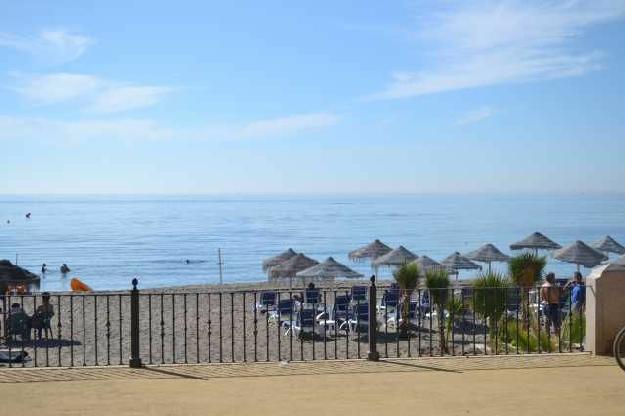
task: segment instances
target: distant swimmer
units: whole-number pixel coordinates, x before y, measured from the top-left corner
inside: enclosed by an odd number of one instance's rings
[[[44,274],[46,273],[47,269],[47,265],[44,263],[43,262],[41,269],[41,273]]]
[[[187,259],[185,261],[186,264],[190,264],[191,262],[191,260]]]
[[[10,224],[10,220],[7,220],[6,223],[9,224]]]
[[[28,219],[32,218],[31,217],[31,213],[30,212],[28,213],[24,216]]]
[[[71,271],[69,267],[64,263],[63,263],[60,268],[61,273],[65,274]]]

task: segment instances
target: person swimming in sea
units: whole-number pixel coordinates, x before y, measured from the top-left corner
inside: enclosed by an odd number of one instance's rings
[[[30,219],[31,217],[31,213],[29,212],[25,215],[26,219]]]
[[[63,263],[60,268],[61,273],[65,274],[71,271],[71,269],[66,265],[68,264]]]

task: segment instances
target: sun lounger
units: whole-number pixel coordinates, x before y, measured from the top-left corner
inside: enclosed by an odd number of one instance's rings
[[[368,288],[367,286],[353,286],[351,289],[351,296],[352,302],[363,302],[367,300]]]
[[[275,306],[277,297],[277,293],[272,291],[268,291],[266,292],[261,292],[258,302],[256,305],[256,309],[261,313],[270,312]]]
[[[281,326],[285,322],[291,321],[296,314],[295,301],[292,299],[283,299],[279,300],[274,310],[270,311],[270,319],[277,321]]]
[[[308,308],[304,308],[299,310],[296,315],[296,319],[294,321],[290,322],[286,329],[285,335],[290,336],[291,330],[296,337],[300,337],[304,335],[309,335],[314,336],[318,327],[316,324],[316,310]]]
[[[348,319],[340,328],[353,333],[366,333],[368,329],[369,323],[369,306],[367,302],[352,305],[350,311]]]
[[[304,303],[307,304],[313,305],[317,305],[322,303],[321,294],[320,290],[316,288],[307,288],[304,292]]]

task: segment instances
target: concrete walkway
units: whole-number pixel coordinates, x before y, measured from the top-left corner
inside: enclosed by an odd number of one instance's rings
[[[475,414],[486,415],[625,415],[625,374],[608,359],[579,355],[545,356],[453,358],[426,358],[411,360],[395,360],[376,363],[360,361],[277,364],[273,363],[200,366],[164,366],[135,370],[126,368],[34,369],[0,369],[0,394],[3,404],[0,408],[0,415],[56,414],[73,415],[314,415],[384,415],[388,414],[459,415]]]

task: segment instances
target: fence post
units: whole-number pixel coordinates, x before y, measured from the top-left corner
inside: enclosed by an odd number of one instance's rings
[[[139,351],[139,290],[137,289],[138,281],[135,277],[132,281],[133,287],[131,291],[130,302],[130,315],[131,355],[128,365],[132,368],[138,368],[142,367],[142,364]]]
[[[375,275],[372,275],[370,279],[371,283],[369,290],[369,318],[368,333],[369,349],[367,357],[368,361],[379,361],[379,354],[377,351],[377,308],[376,310],[377,303],[377,299],[375,281]]]

